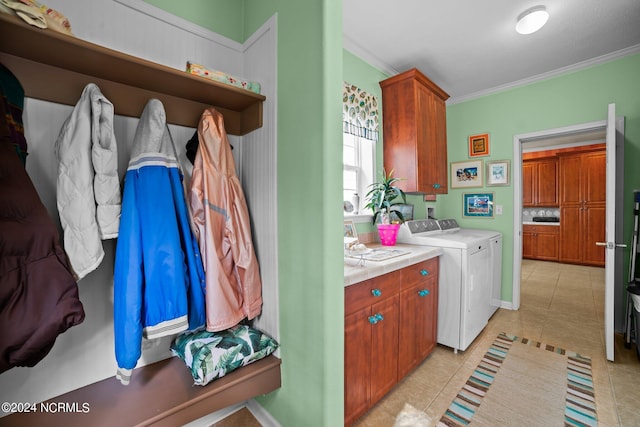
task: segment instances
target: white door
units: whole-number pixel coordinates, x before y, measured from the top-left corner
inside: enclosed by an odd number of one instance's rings
[[[605,254],[605,316],[604,320],[605,338],[606,356],[609,361],[614,361],[614,293],[615,277],[614,272],[616,253],[616,247],[625,245],[619,245],[615,243],[616,194],[616,147],[615,104],[609,104],[608,109],[606,132],[606,156],[607,160],[606,169],[606,231],[605,238],[606,242],[598,242],[597,244],[606,247]]]

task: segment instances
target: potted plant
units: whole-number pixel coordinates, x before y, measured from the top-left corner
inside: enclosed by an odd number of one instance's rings
[[[388,174],[383,169],[382,180],[374,183],[369,186],[369,190],[366,196],[367,203],[364,207],[371,209],[373,213],[373,222],[375,225],[379,217],[379,222],[377,225],[379,235],[382,245],[389,246],[395,245],[398,230],[401,222],[404,222],[404,218],[397,206],[406,202],[406,196],[404,191],[393,185],[402,179],[393,177],[393,170]],[[391,215],[394,211],[399,220],[392,224]],[[402,201],[396,201],[400,197]]]

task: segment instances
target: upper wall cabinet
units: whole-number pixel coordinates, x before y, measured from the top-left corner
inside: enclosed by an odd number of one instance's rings
[[[266,96],[210,80],[87,42],[80,39],[50,30],[44,30],[31,26],[12,16],[0,13],[0,62],[12,71],[20,81],[28,97],[74,106],[87,83],[96,83],[106,97],[114,104],[115,114],[139,118],[149,98],[157,98],[163,102],[169,123],[191,127],[196,127],[204,109],[213,106],[224,115],[226,132],[233,135],[244,135],[262,126],[263,103]]]
[[[380,82],[382,90],[384,151],[384,165],[387,172],[394,170],[393,176],[404,179],[396,184],[406,192],[429,194],[446,194],[448,185],[446,129],[446,109],[445,102],[450,96],[415,68]]]
[[[551,157],[531,160],[524,160],[522,165],[523,193],[523,207],[555,207],[559,206],[558,195],[558,161],[557,157]]]

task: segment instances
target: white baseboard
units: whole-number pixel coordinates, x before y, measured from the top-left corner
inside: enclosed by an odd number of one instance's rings
[[[246,402],[247,404],[247,408],[261,424],[264,427],[281,427],[281,424],[267,411],[254,399],[251,399]]]
[[[183,427],[209,427],[241,409],[247,406],[245,401],[244,401],[204,416],[191,422],[184,425]]]

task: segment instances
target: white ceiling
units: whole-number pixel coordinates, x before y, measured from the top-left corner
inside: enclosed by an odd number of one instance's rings
[[[449,103],[461,101],[589,65],[640,51],[640,0],[467,0],[343,0],[343,29],[345,49],[360,57],[382,71],[392,75],[416,67],[425,74],[451,96]],[[516,17],[535,5],[545,5],[550,15],[548,22],[539,32],[529,35],[521,35],[515,32]]]

